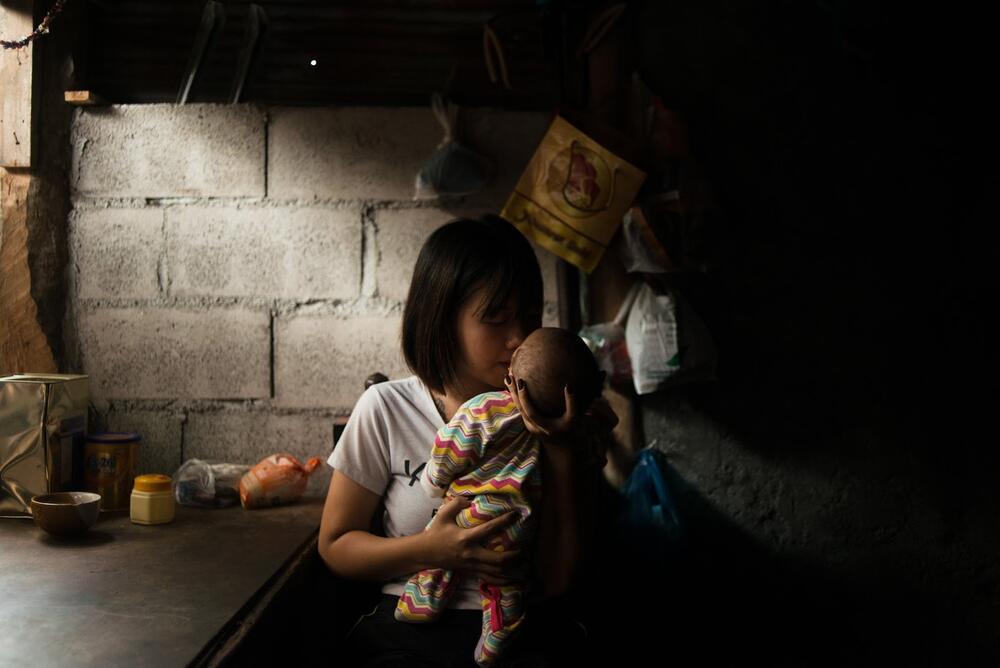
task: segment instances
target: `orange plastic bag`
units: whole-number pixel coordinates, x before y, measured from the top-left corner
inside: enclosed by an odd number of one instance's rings
[[[309,475],[322,463],[318,457],[310,458],[304,466],[294,455],[279,452],[264,459],[250,469],[240,480],[239,489],[241,505],[245,510],[276,506],[291,503],[300,498],[305,491]]]

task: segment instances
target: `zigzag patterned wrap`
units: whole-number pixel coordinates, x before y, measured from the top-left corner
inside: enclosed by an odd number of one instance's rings
[[[538,439],[528,432],[509,393],[502,391],[481,394],[469,400],[437,434],[431,456],[420,482],[432,495],[466,496],[472,504],[457,515],[456,522],[467,529],[514,510],[520,517],[488,540],[487,547],[498,551],[506,551],[529,542],[535,533],[536,522],[533,509],[540,499],[541,485],[539,462],[540,446]],[[509,585],[491,588],[481,583],[484,618],[483,632],[476,650],[476,659],[482,667],[490,665],[501,652],[505,640],[518,629],[523,618],[525,585]],[[434,621],[445,608],[459,578],[444,569],[431,569],[415,574],[407,584],[396,608],[396,620],[419,623]]]

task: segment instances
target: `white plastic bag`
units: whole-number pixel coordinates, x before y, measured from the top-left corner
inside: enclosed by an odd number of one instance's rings
[[[659,295],[643,282],[639,287],[625,326],[625,338],[631,362],[633,383],[637,393],[641,395],[653,392],[662,382],[675,374],[681,366],[677,326],[676,303],[670,295]]]
[[[632,372],[628,349],[625,339],[624,324],[638,290],[638,284],[634,284],[628,292],[613,321],[583,327],[579,334],[596,358],[600,369],[606,373],[607,378],[613,385],[626,383],[632,378]]]

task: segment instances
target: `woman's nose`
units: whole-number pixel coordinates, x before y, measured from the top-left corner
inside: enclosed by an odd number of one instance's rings
[[[514,323],[508,332],[507,343],[507,347],[512,350],[516,349],[523,342],[526,335],[524,326],[519,323]]]

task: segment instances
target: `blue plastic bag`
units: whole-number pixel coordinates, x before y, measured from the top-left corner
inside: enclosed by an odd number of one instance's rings
[[[622,489],[621,525],[626,539],[632,541],[651,557],[664,556],[680,544],[682,536],[682,526],[676,505],[669,491],[664,474],[665,456],[651,445],[640,452],[635,466]]]

